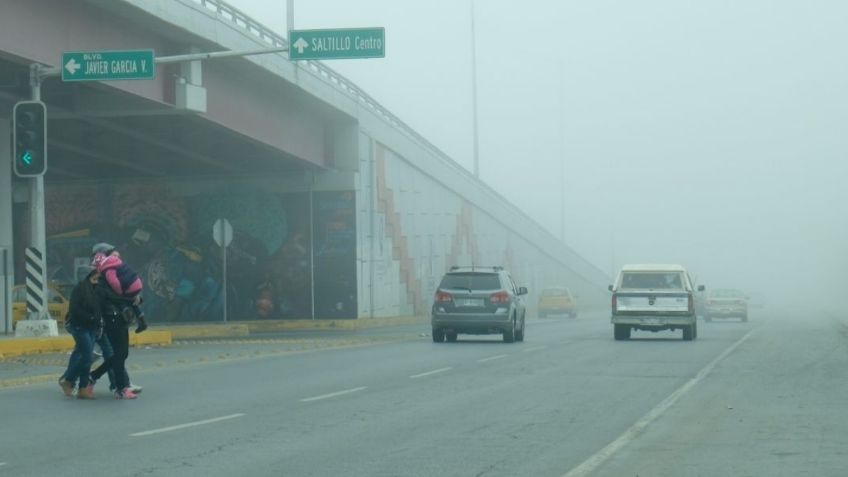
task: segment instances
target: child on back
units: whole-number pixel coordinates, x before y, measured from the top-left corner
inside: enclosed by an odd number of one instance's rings
[[[129,324],[135,317],[139,322],[135,332],[140,333],[148,328],[143,313],[139,306],[141,302],[141,292],[143,288],[143,283],[137,272],[123,262],[117,250],[112,249],[95,253],[92,259],[92,263],[101,274],[112,291],[122,298],[120,305],[122,314]]]

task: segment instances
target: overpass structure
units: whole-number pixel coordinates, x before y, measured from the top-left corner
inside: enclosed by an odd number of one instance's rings
[[[504,265],[520,284],[534,291],[549,285],[569,285],[587,305],[606,303],[608,277],[459,165],[346,78],[319,61],[290,61],[285,53],[158,65],[153,80],[69,83],[53,77],[42,83],[41,99],[47,104],[49,168],[45,178],[47,279],[61,293],[80,278],[94,242],[114,243],[145,280],[145,311],[152,322],[215,321],[222,316],[221,249],[212,241],[212,224],[221,217],[230,220],[235,234],[227,253],[229,317],[245,319],[360,318],[427,314],[439,277],[452,265]],[[0,246],[4,312],[7,330],[16,289],[24,274],[24,247],[29,246],[29,181],[13,176],[8,138],[13,103],[29,98],[29,70],[32,63],[59,68],[63,51],[154,49],[157,57],[226,50],[241,51],[287,46],[286,39],[221,0],[5,0],[0,7],[0,163]]]

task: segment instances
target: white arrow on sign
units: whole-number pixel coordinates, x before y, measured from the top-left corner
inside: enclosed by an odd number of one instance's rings
[[[74,58],[72,58],[66,63],[65,67],[69,72],[71,75],[75,74],[77,70],[81,69],[81,65],[77,63],[76,62]]]
[[[297,41],[294,44],[295,48],[297,49],[299,54],[303,54],[304,50],[305,49],[309,47],[308,42],[303,39],[302,37],[299,37]]]

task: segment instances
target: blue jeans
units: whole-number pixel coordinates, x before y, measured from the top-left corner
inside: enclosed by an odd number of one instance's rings
[[[68,366],[62,377],[66,381],[76,385],[78,380],[78,385],[81,389],[89,385],[90,379],[90,373],[93,360],[93,352],[96,335],[95,331],[78,327],[72,325],[68,325],[67,330],[73,336],[75,343],[75,347],[69,359]]]
[[[114,355],[114,351],[110,342],[105,332],[96,341],[96,342],[101,351],[104,361],[110,358]],[[107,372],[110,385],[110,390],[114,390],[116,382],[113,369],[110,367]],[[125,367],[124,369],[125,383],[130,383],[129,377]]]

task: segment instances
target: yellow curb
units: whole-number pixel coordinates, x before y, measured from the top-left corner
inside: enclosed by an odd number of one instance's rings
[[[0,340],[0,354],[4,359],[24,355],[50,353],[61,353],[73,350],[75,342],[71,336],[64,335],[56,337],[12,338]],[[130,333],[130,345],[134,346],[157,345],[172,345],[172,337],[170,332],[165,330],[158,331],[150,330],[140,334]]]
[[[244,321],[240,321],[236,323],[216,323],[173,325],[157,325],[153,328],[170,331],[174,340],[191,339],[241,337],[245,337],[257,334],[292,330],[307,331],[336,330],[353,330],[384,326],[417,324],[426,323],[429,317],[403,316],[395,317],[348,319],[339,320],[333,319],[315,319]]]
[[[221,337],[240,337],[249,335],[249,327],[245,324],[227,324],[222,323],[218,324],[186,325],[155,326],[156,329],[166,331],[170,333],[172,339],[202,338]]]
[[[156,330],[148,329],[147,331],[137,334],[131,331],[130,334],[130,345],[133,346],[160,345],[171,345],[173,339],[171,331],[165,330]]]

